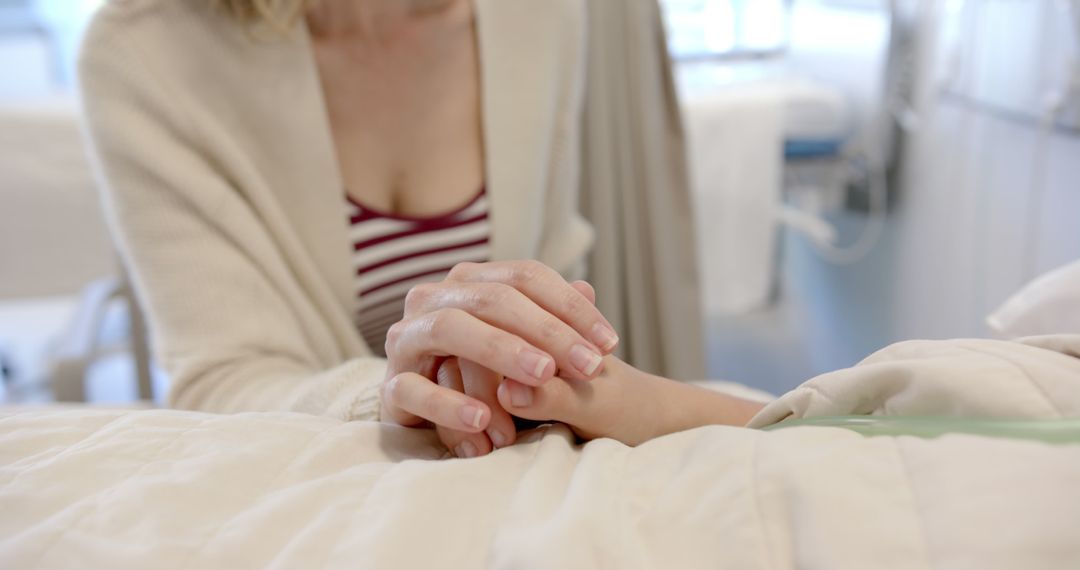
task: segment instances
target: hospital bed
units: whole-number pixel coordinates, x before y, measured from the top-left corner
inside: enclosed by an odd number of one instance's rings
[[[1080,558],[1080,448],[1075,438],[1057,442],[947,430],[930,434],[866,436],[842,426],[812,425],[846,413],[871,418],[889,415],[1037,422],[1074,430],[1080,407],[1080,335],[1058,335],[1021,342],[978,340],[903,343],[884,350],[854,368],[819,377],[772,402],[752,423],[753,429],[713,426],[662,437],[632,449],[609,439],[580,444],[564,426],[549,425],[524,434],[521,443],[478,459],[451,459],[431,431],[294,414],[258,413],[225,416],[182,411],[27,408],[0,410],[0,562],[10,568],[940,568],[1076,568]]]

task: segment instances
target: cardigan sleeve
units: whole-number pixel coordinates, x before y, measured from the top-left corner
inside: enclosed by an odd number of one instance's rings
[[[385,373],[385,360],[369,357],[330,363],[326,334],[318,335],[316,310],[298,287],[272,237],[218,163],[219,157],[201,140],[191,103],[153,73],[122,19],[110,22],[110,4],[104,7],[87,34],[80,60],[80,82],[84,119],[91,156],[112,235],[148,320],[155,357],[171,379],[170,406],[216,412],[263,411],[291,411],[331,416],[345,420],[378,418],[378,389]]]

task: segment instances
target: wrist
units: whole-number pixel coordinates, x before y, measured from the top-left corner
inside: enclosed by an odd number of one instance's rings
[[[600,431],[604,436],[611,437],[631,446],[635,446],[670,432],[666,430],[670,422],[666,406],[660,405],[668,395],[665,390],[666,379],[643,372],[614,357],[607,357],[603,379],[611,389],[603,399],[607,405],[609,423]]]
[[[653,376],[650,381],[653,386],[651,391],[657,418],[656,433],[653,437],[709,425],[722,425],[743,427],[763,408],[764,404],[743,399],[695,385],[660,377]]]

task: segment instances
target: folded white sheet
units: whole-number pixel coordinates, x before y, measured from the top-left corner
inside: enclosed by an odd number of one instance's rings
[[[791,428],[773,432],[709,426],[661,438],[632,449],[607,439],[576,446],[564,426],[531,432],[525,443],[473,460],[446,459],[432,432],[287,414],[214,415],[172,411],[0,411],[0,566],[7,568],[690,568],[1080,568],[1080,447],[952,435],[933,440],[861,436],[837,428]],[[908,342],[877,354],[858,367],[815,379],[769,405],[754,424],[765,424],[784,417],[842,413],[949,414],[1048,419],[1080,415],[1080,360],[1049,348],[994,341]],[[1080,337],[1058,337],[1041,345],[1079,352]]]

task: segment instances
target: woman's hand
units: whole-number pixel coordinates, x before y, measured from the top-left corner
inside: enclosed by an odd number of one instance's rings
[[[383,418],[404,425],[435,424],[441,439],[460,456],[476,456],[513,443],[517,434],[511,417],[499,403],[496,390],[505,377],[527,386],[540,386],[558,375],[586,383],[603,371],[603,355],[609,354],[619,342],[613,328],[594,306],[592,288],[581,282],[569,284],[555,271],[533,260],[457,265],[443,282],[416,286],[407,296],[404,319],[390,328],[387,338],[388,373],[382,388]],[[449,356],[458,357],[446,366],[441,365]]]

